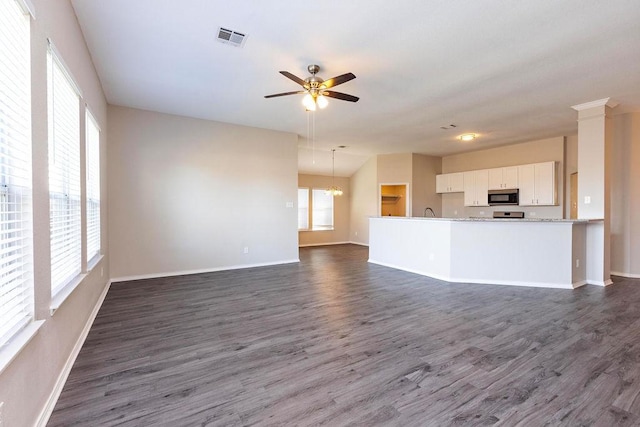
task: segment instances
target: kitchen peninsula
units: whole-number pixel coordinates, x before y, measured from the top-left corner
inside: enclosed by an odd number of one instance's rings
[[[604,244],[597,238],[604,225],[602,220],[532,219],[450,218],[371,217],[370,222],[369,262],[399,269],[451,282],[543,287],[572,289],[588,283],[602,285],[602,271],[597,262],[590,262],[591,258],[596,259]]]

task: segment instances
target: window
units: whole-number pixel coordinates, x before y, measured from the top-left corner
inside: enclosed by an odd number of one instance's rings
[[[49,189],[50,211],[51,269],[52,296],[56,294],[81,272],[81,227],[80,176],[79,93],[51,45],[48,53],[49,137]]]
[[[324,189],[312,189],[312,230],[333,230],[333,203],[334,199],[332,194],[327,194]]]
[[[30,44],[30,18],[15,0],[0,0],[0,347],[7,343],[13,336],[32,321],[34,316],[33,297],[32,226],[31,203],[31,115]]]
[[[298,188],[298,230],[309,230],[313,231],[326,230],[334,230],[333,195],[329,194],[323,189],[312,189],[310,192],[308,188]],[[308,226],[311,222],[311,228]]]
[[[86,186],[87,244],[86,249],[88,262],[100,253],[101,246],[100,235],[101,230],[100,211],[100,130],[91,114],[87,110],[86,115]]]
[[[309,229],[309,188],[298,188],[298,230],[305,230]]]

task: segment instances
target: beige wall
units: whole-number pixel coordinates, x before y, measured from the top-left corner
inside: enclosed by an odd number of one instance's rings
[[[380,186],[386,184],[407,184],[407,196],[404,200],[400,200],[396,203],[404,202],[406,214],[411,215],[411,210],[412,202],[411,198],[412,194],[412,153],[401,153],[397,154],[377,155],[377,176],[378,206],[375,215],[382,215],[382,203],[380,198],[381,194]]]
[[[60,376],[106,286],[108,276],[107,204],[106,189],[107,108],[105,98],[73,10],[68,1],[31,0],[34,5],[37,19],[31,21],[32,85],[33,199],[35,310],[37,320],[45,320],[39,331],[0,375],[0,402],[5,402],[2,411],[4,426],[31,426],[37,422],[41,413],[48,403]],[[88,106],[101,128],[102,240],[102,249],[105,256],[85,278],[52,316],[51,314],[48,180],[47,77],[46,67],[47,47],[47,38],[51,38],[82,93],[84,102],[81,110],[81,130],[84,129],[84,103]]]
[[[109,106],[110,215],[111,269],[113,280],[141,276],[157,276],[297,261],[298,257],[297,207],[297,136],[292,134],[126,108]]]
[[[440,174],[442,169],[442,158],[418,154],[412,154],[412,216],[417,217],[424,216],[426,207],[431,207],[437,217],[442,217],[442,196],[436,193],[436,175]]]
[[[570,189],[570,176],[578,171],[578,136],[576,135],[566,136],[565,153],[565,176],[564,199],[564,204],[565,208],[564,212],[565,218],[570,218],[570,208],[571,210],[570,201],[571,194]]]
[[[640,277],[640,206],[640,112],[613,116],[614,134],[612,152],[611,190],[611,273],[635,277]]]
[[[334,197],[334,230],[310,231],[299,231],[299,246],[306,246],[349,242],[350,202],[350,191],[349,178],[339,177],[335,177],[335,185],[339,186],[343,191],[343,195]],[[308,188],[325,189],[332,185],[334,179],[330,176],[308,175],[300,174],[298,177],[298,187],[303,188]]]
[[[526,217],[549,218],[563,218],[564,182],[564,137],[556,137],[547,139],[471,152],[443,157],[442,162],[442,173],[449,173],[480,169],[492,168],[551,161],[557,161],[556,180],[559,206],[544,207],[511,207],[507,210],[524,210]],[[491,216],[494,210],[505,210],[505,207],[465,207],[462,193],[442,194],[443,217],[458,217]]]
[[[351,176],[350,181],[351,196],[350,201],[350,241],[359,244],[368,245],[369,241],[369,217],[378,215],[379,203],[378,199],[377,170],[378,165],[377,156],[373,156],[356,172]]]

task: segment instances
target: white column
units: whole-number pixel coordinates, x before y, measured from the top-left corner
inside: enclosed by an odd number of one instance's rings
[[[613,127],[608,116],[616,104],[607,98],[573,106],[572,108],[578,112],[578,219],[584,219],[603,220],[602,224],[594,224],[588,227],[587,250],[587,282],[604,286],[611,284],[610,275],[610,192],[611,152],[613,136]]]

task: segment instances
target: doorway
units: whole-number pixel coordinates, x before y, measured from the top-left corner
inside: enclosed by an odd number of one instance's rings
[[[578,203],[578,172],[570,174],[570,219],[578,219],[578,211],[577,207]]]
[[[380,187],[380,216],[396,216],[403,217],[407,216],[409,201],[407,195],[407,184],[382,184]]]

